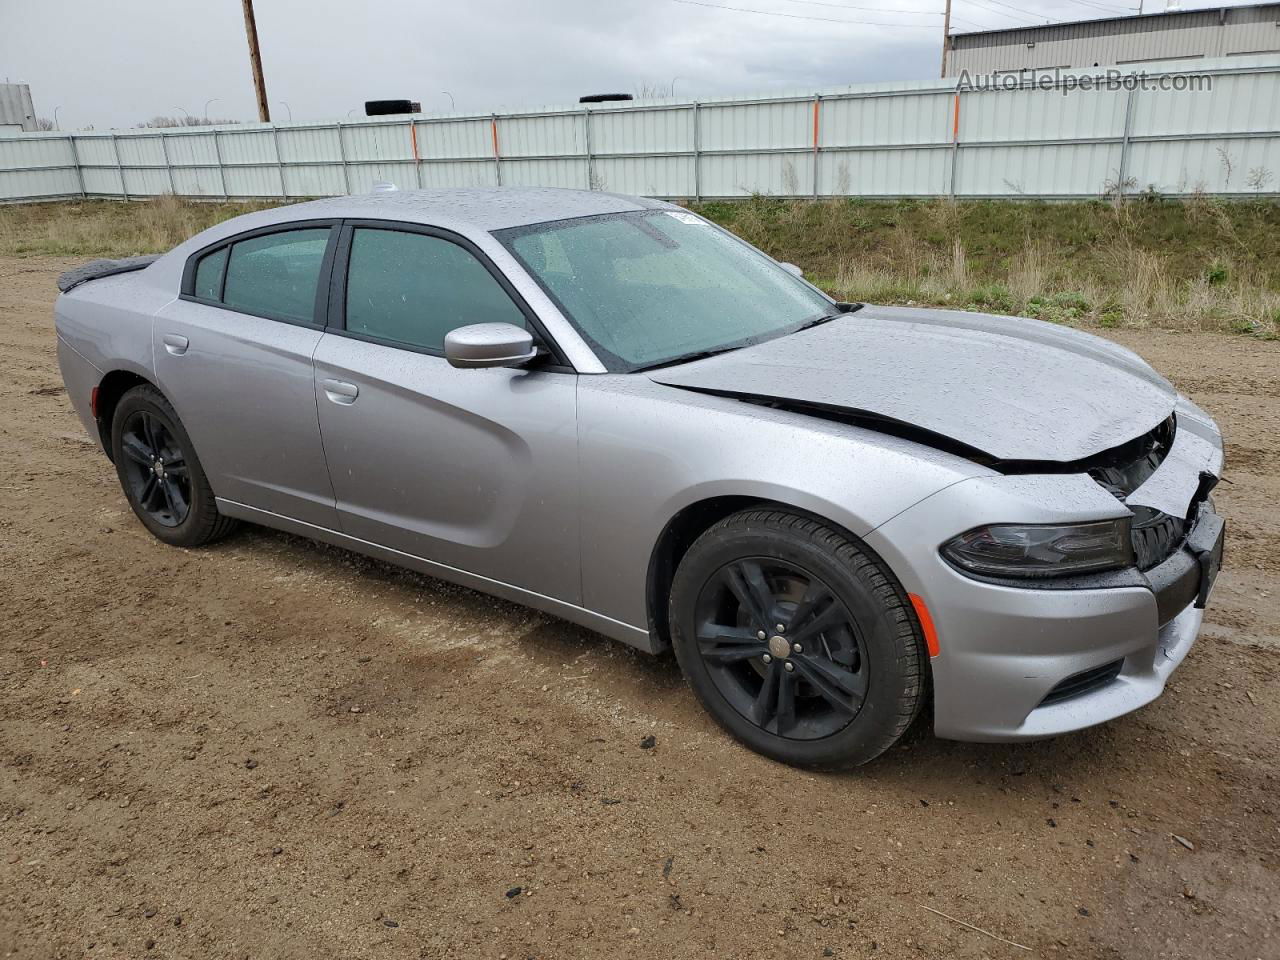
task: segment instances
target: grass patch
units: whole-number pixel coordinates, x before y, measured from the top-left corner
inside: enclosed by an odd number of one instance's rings
[[[241,214],[278,205],[271,203],[209,203],[184,201],[169,194],[137,202],[101,201],[67,202],[15,205],[0,205],[0,255],[12,256],[35,255],[117,257],[164,252],[193,235],[219,222]]]
[[[1183,201],[1134,201],[1118,207],[1104,202],[1064,203],[924,200],[876,201],[857,198],[801,201],[757,197],[740,201],[707,202],[693,207],[780,260],[798,263],[815,283],[840,299],[933,306],[1030,316],[1053,322],[1107,327],[1144,327],[1213,331],[1271,339],[1280,335],[1280,205],[1269,201],[1219,201],[1202,196]],[[165,251],[195,233],[228,218],[277,204],[193,202],[165,196],[142,202],[95,201],[0,206],[0,255],[122,256]]]
[[[935,306],[1030,316],[1053,322],[1113,327],[1144,327],[1225,332],[1272,338],[1280,334],[1280,205],[1269,201],[1227,202],[1199,196],[1186,201],[1131,202],[1119,207],[1103,202],[1054,203],[997,201],[877,201],[854,198],[804,202],[757,197],[748,200],[695,204],[697,210],[781,260],[798,263],[815,283],[842,299]]]

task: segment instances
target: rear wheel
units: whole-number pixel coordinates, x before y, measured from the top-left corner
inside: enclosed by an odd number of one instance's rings
[[[112,453],[121,485],[135,514],[158,539],[176,546],[192,547],[210,543],[232,532],[237,521],[219,514],[210,486],[180,419],[164,396],[152,386],[142,384],[125,393],[115,408],[111,433]]]
[[[690,547],[677,570],[671,595],[671,632],[676,655],[695,694],[721,726],[757,751],[788,764],[828,768],[850,767],[872,760],[895,743],[917,715],[925,698],[925,655],[922,637],[905,593],[881,561],[857,541],[813,519],[780,511],[759,509],[741,512],[712,527]]]

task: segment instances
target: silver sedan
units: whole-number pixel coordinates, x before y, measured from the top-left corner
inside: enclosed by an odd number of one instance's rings
[[[791,764],[838,768],[868,761],[889,748],[927,705],[937,735],[970,741],[1039,738],[1109,720],[1153,700],[1193,643],[1221,559],[1223,527],[1209,496],[1222,471],[1222,440],[1213,421],[1130,351],[1088,334],[1027,319],[835,302],[783,265],[698,216],[666,202],[545,188],[373,193],[290,206],[230,219],[157,258],[95,262],[63,276],[56,308],[59,360],[70,397],[89,432],[101,442],[140,521],[160,540],[187,548],[211,542],[246,521],[305,535],[535,607],[656,654],[672,648],[695,694],[720,725],[758,751]]]

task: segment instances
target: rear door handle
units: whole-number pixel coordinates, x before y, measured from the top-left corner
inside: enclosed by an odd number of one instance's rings
[[[358,396],[358,388],[355,384],[334,379],[322,379],[321,384],[328,399],[335,403],[346,405],[353,404]]]
[[[176,356],[181,356],[187,352],[189,345],[189,341],[187,337],[175,334],[165,334],[162,339],[165,348],[169,354]]]

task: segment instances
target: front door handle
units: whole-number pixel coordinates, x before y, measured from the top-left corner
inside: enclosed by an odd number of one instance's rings
[[[334,379],[322,379],[321,384],[327,397],[332,402],[345,405],[353,404],[358,396],[358,388],[355,384]]]
[[[175,334],[165,334],[162,339],[165,348],[169,354],[176,356],[181,356],[187,352],[189,345],[189,341],[187,337]]]

